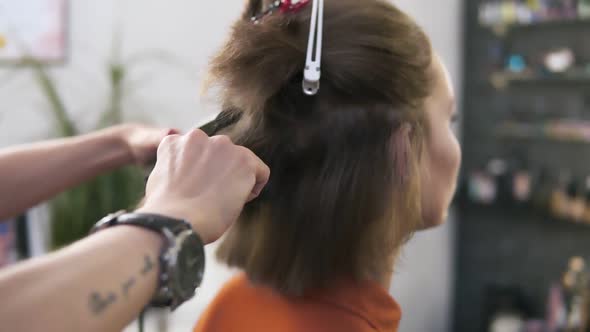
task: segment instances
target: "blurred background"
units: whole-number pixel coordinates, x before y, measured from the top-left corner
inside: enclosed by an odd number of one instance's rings
[[[464,162],[459,190],[448,224],[419,234],[407,245],[390,291],[403,307],[402,332],[490,331],[499,332],[542,331],[589,331],[590,302],[589,275],[585,263],[590,256],[590,0],[393,0],[424,27],[451,72],[458,97],[462,123],[459,134],[463,144]],[[187,130],[211,120],[220,109],[213,99],[200,94],[208,60],[226,38],[231,24],[241,12],[243,1],[135,0],[0,0],[0,148],[51,138],[75,135],[124,121],[139,121]],[[20,222],[0,224],[0,267],[56,249],[84,236],[91,225],[104,214],[133,205],[142,194],[144,170],[128,168],[101,177],[26,213]],[[218,289],[234,272],[214,262],[211,245],[204,283],[195,299],[172,314],[155,311],[148,313],[146,331],[189,331]],[[135,323],[126,330],[137,331]]]

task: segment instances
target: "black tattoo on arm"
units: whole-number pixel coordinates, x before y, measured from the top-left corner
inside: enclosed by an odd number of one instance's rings
[[[145,255],[144,260],[144,266],[141,271],[141,275],[144,276],[146,275],[154,269],[155,265],[152,260],[152,259],[149,255]]]
[[[90,308],[92,312],[96,315],[100,315],[102,313],[117,300],[117,296],[113,293],[110,293],[103,297],[99,292],[94,292],[90,295],[89,304]]]
[[[112,292],[102,294],[94,290],[89,296],[89,300],[88,304],[90,309],[93,314],[98,316],[103,313],[119,299],[116,294]],[[149,273],[156,268],[154,261],[150,255],[144,255],[144,264],[140,272],[140,277],[145,276]],[[130,290],[134,287],[137,282],[137,278],[134,275],[125,281],[121,286],[123,296],[128,297]]]
[[[131,288],[135,285],[136,281],[135,277],[132,277],[126,281],[122,286],[122,291],[124,296],[127,297]]]

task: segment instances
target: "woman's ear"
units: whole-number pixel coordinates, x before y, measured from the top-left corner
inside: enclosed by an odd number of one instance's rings
[[[262,10],[263,0],[246,0],[246,6],[243,15],[243,19],[248,21],[253,17],[259,14]]]

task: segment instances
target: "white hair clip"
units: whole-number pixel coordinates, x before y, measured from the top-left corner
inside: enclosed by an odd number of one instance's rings
[[[317,94],[320,88],[321,68],[322,47],[324,8],[324,0],[312,0],[313,3],[312,12],[305,67],[304,71],[303,90],[306,95],[312,96]],[[279,11],[284,14],[291,13],[295,13],[307,6],[311,0],[274,0],[262,13],[251,18],[251,21],[256,24],[260,23],[264,17],[277,11]]]
[[[317,94],[320,88],[321,68],[322,44],[324,9],[324,0],[313,0],[312,14],[310,28],[308,43],[306,62],[304,71],[303,90],[306,95],[312,96]]]

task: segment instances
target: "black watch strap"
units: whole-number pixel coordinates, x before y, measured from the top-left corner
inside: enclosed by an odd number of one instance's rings
[[[186,221],[155,214],[141,213],[128,213],[121,211],[104,218],[96,224],[91,233],[115,226],[124,225],[135,226],[155,232],[161,235],[165,240],[159,258],[160,267],[158,288],[150,305],[158,307],[169,307],[174,309],[194,295],[195,290],[201,283],[204,270],[205,255],[204,250],[204,244],[200,238],[193,230],[191,225]]]
[[[184,231],[192,229],[192,226],[186,221],[165,216],[154,214],[132,213],[126,213],[116,217],[116,223],[122,225],[134,225],[149,229],[161,234],[164,229],[171,231],[173,235],[177,235]]]

